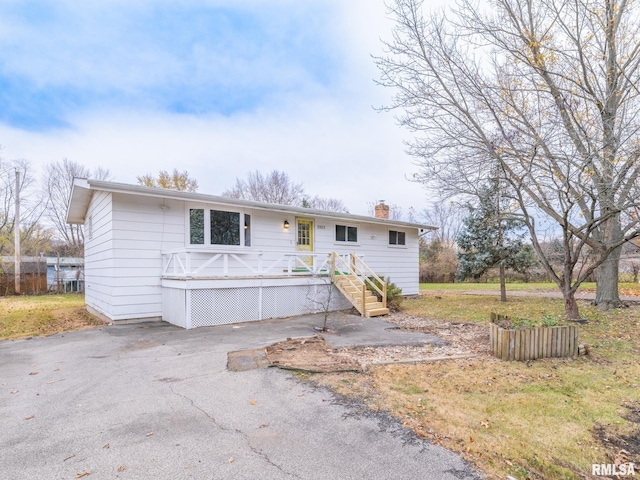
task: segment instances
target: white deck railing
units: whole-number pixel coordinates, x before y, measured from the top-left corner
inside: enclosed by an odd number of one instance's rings
[[[330,274],[331,253],[301,252],[254,251],[250,252],[190,249],[180,249],[163,252],[163,277],[184,278],[218,278],[239,277],[244,278],[268,276],[296,276]],[[349,253],[343,256],[348,262]]]

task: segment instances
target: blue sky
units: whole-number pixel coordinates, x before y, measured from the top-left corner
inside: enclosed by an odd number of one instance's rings
[[[391,24],[386,18],[382,0],[308,0],[304,2],[284,0],[187,0],[176,2],[166,0],[44,1],[0,1],[0,141],[3,158],[27,158],[36,168],[65,157],[92,167],[100,165],[110,168],[115,180],[134,184],[136,175],[172,168],[186,169],[200,181],[200,192],[218,194],[252,170],[285,169],[294,180],[304,182],[309,193],[342,198],[353,213],[366,213],[367,203],[381,198],[404,207],[423,208],[428,200],[420,187],[404,179],[416,169],[403,151],[402,140],[410,135],[397,127],[391,115],[377,113],[372,107],[387,103],[392,93],[374,84],[377,73],[370,55],[380,53],[380,37],[389,37]],[[344,185],[360,185],[356,191]]]

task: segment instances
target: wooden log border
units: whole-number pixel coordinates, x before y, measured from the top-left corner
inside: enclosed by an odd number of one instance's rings
[[[518,330],[506,329],[498,326],[494,321],[504,319],[504,317],[492,313],[490,327],[490,345],[491,353],[499,359],[511,361],[524,361],[555,357],[569,357],[578,356],[580,352],[578,337],[579,330],[577,326],[538,327]]]

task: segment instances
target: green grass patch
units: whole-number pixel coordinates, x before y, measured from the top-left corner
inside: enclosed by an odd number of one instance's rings
[[[420,283],[419,288],[426,291],[473,291],[477,290],[484,291],[500,291],[500,283],[470,283],[464,282],[462,283]],[[506,286],[507,291],[550,291],[557,290],[557,286],[553,283],[507,283]]]
[[[404,303],[404,310],[411,314],[433,318],[437,318],[458,321],[485,322],[489,321],[490,313],[494,312],[511,317],[534,319],[551,318],[559,321],[565,319],[564,307],[562,301],[557,299],[513,297],[509,298],[508,302],[501,302],[499,297],[466,295],[451,293],[436,294],[426,294]]]
[[[85,308],[84,294],[64,294],[33,296],[0,297],[0,339],[9,339],[52,334],[64,331],[85,328],[102,324],[102,322],[88,313]]]
[[[468,291],[494,291],[499,292],[501,285],[497,282],[484,282],[480,283],[465,282],[461,283],[420,283],[419,287],[421,291],[453,292]],[[558,292],[560,291],[555,283],[549,282],[526,283],[518,282],[505,284],[507,292],[525,291],[530,292]],[[619,284],[619,295],[640,296],[640,283],[624,282]],[[578,292],[596,292],[596,282],[584,282],[579,288]]]

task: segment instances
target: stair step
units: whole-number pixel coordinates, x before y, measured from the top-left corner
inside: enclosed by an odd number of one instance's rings
[[[367,297],[366,296],[365,301],[367,308],[368,309],[382,307],[382,302],[378,302],[377,297]],[[357,297],[351,297],[350,300],[353,304],[361,305],[362,301],[361,297],[355,296]]]
[[[337,275],[336,278],[340,279],[344,278],[348,278],[354,280],[352,279],[357,279],[358,277],[357,275],[349,274],[346,274],[342,275]]]
[[[343,289],[350,294],[357,295],[362,295],[362,290],[363,289],[350,286],[343,286]],[[369,293],[366,295],[370,295],[370,291]]]
[[[375,308],[377,309],[367,310],[366,313],[365,317],[373,317],[377,316],[386,315],[390,312],[388,308]]]

